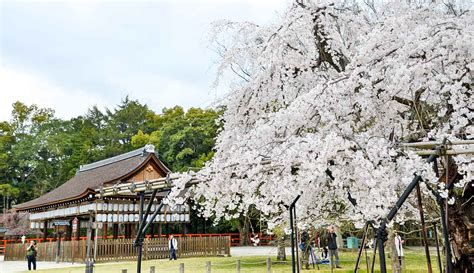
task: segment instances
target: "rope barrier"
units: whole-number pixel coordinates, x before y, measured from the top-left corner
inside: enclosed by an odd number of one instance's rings
[[[191,268],[205,268],[206,266],[207,265],[198,266],[200,265],[194,266],[186,265],[185,263],[185,267],[186,269]]]
[[[272,264],[288,264],[291,262],[287,261],[272,261]]]
[[[264,262],[249,262],[245,263],[241,262],[241,265],[253,265],[266,264],[266,261],[262,261]]]
[[[211,263],[211,268],[218,267],[234,267],[238,264],[236,259],[235,261],[226,263]],[[199,265],[191,265],[185,264],[185,269],[203,269],[207,268],[207,264]],[[240,261],[240,265],[243,266],[248,265],[265,265],[267,261],[251,262],[244,262]],[[281,264],[286,265],[290,264],[290,261],[271,261],[271,264],[274,265]],[[176,266],[173,266],[169,267],[169,266],[165,268],[159,268],[159,270],[165,270],[169,272],[176,270]],[[355,261],[352,259],[339,259],[340,262],[347,263],[351,263]],[[325,267],[326,266],[330,267],[332,265],[329,263],[322,263],[318,263],[319,266]],[[317,257],[318,262],[322,260],[320,257]],[[411,249],[407,248],[405,249],[409,250]],[[368,251],[371,252],[371,250]],[[433,256],[436,257],[436,255]],[[312,264],[311,262],[310,265]]]
[[[237,265],[237,262],[232,262],[228,263],[213,263],[212,266],[226,266]]]
[[[422,231],[424,229],[420,228],[422,229],[415,230],[408,232],[399,231],[399,229],[397,232],[402,234],[407,235],[418,232]],[[428,229],[434,227],[434,225],[430,225],[432,226],[427,226],[426,229]]]

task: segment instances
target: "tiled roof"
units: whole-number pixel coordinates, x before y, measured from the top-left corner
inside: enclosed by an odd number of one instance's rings
[[[14,210],[23,210],[78,199],[87,196],[91,190],[99,189],[104,183],[115,182],[120,181],[147,163],[153,157],[157,162],[161,163],[155,155],[153,150],[149,147],[145,147],[123,154],[110,158],[82,166],[75,176],[57,188],[35,199],[15,206]],[[163,164],[159,164],[168,172],[169,171]]]

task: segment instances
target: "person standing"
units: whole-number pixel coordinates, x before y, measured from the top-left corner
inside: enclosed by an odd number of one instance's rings
[[[336,261],[335,259],[336,268],[341,268],[339,261],[338,248],[336,240],[337,236],[334,229],[334,226],[330,226],[329,228],[328,226],[328,245],[331,263],[331,267],[334,267],[333,261],[333,257],[335,257]]]
[[[403,250],[403,245],[404,241],[398,233],[399,232],[395,232],[395,235],[394,240],[395,246],[397,253],[398,259],[400,266],[401,268],[402,266],[403,259],[404,255]]]
[[[309,269],[309,259],[310,251],[309,236],[308,232],[305,227],[301,233],[300,244],[300,248],[302,252],[302,262],[306,269]]]
[[[178,248],[177,241],[172,234],[171,236],[170,234],[169,240],[169,244],[170,260],[177,260],[176,251]]]
[[[32,266],[34,271],[35,269],[36,271],[36,263],[37,249],[36,242],[32,240],[27,248],[26,256],[28,263],[28,270],[32,270]]]

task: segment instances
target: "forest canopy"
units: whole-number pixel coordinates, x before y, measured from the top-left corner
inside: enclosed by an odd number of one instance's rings
[[[221,111],[210,109],[191,108],[186,110],[180,106],[164,109],[159,113],[153,111],[147,105],[125,97],[115,108],[102,110],[94,105],[83,115],[67,119],[56,118],[54,109],[44,108],[34,104],[30,105],[20,102],[13,103],[9,121],[0,121],[0,194],[3,198],[2,209],[8,202],[8,207],[37,197],[57,187],[72,177],[81,165],[86,164],[127,152],[150,143],[155,145],[161,159],[174,171],[185,171],[190,168],[199,169],[214,155],[213,148],[219,125],[216,121]]]

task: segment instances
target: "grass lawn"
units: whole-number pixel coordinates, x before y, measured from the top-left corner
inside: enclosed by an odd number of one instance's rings
[[[161,260],[142,261],[142,273],[148,273],[150,266],[155,266],[155,272],[179,273],[179,269],[180,263],[184,263],[184,272],[188,273],[205,273],[206,269],[205,265],[207,261],[211,261],[213,273],[236,272],[236,260],[241,259],[241,273],[266,273],[266,257],[262,256],[250,256],[246,257],[214,257],[194,258],[178,259],[177,261]],[[423,250],[405,250],[405,261],[406,265],[404,273],[416,273],[427,272],[426,263]],[[123,262],[113,263],[97,264],[94,271],[96,273],[121,273],[123,269],[127,269],[129,273],[136,273],[136,262]],[[353,252],[340,252],[342,270],[341,268],[333,271],[339,273],[353,272],[357,253]],[[82,273],[85,271],[84,267],[77,267],[73,268],[62,268],[36,271],[36,272],[53,273]],[[272,272],[277,273],[282,273],[291,272],[291,256],[289,256],[289,261],[285,264],[280,263],[272,264]],[[320,269],[301,270],[301,272],[323,272],[321,273],[331,272],[329,265],[320,265]],[[365,259],[362,259],[359,272],[366,272],[366,266]],[[436,263],[436,257],[432,257],[433,272],[439,272]],[[391,267],[390,260],[387,259],[387,267]],[[271,257],[273,262],[276,262],[275,257]],[[378,269],[378,262],[374,268]]]

